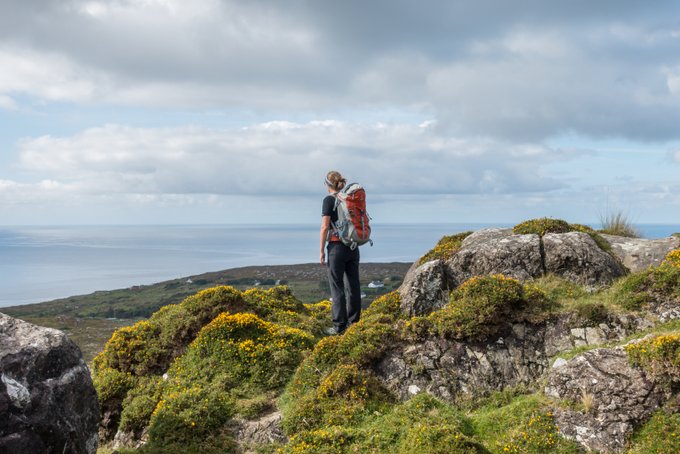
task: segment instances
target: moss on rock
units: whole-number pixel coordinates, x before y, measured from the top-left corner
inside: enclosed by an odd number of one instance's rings
[[[569,224],[563,220],[544,217],[545,218],[540,218],[528,220],[514,226],[512,230],[516,234],[536,234],[543,237],[547,233],[566,233],[573,230],[572,229]]]
[[[446,260],[454,255],[459,250],[464,239],[473,232],[467,231],[460,233],[442,237],[432,250],[429,251],[418,260],[418,265],[421,265],[429,261],[440,259]]]

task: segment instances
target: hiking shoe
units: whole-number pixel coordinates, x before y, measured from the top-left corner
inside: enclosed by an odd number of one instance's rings
[[[324,334],[331,336],[342,335],[344,332],[344,330],[340,331],[335,327],[328,327],[323,330]]]

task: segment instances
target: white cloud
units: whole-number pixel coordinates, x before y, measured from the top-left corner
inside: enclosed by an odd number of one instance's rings
[[[483,139],[467,140],[438,134],[436,128],[401,124],[354,124],[335,121],[314,121],[309,123],[269,122],[238,129],[214,130],[194,127],[144,129],[113,125],[89,129],[69,137],[45,136],[20,142],[22,170],[57,181],[66,182],[86,193],[192,194],[317,194],[326,171],[336,168],[372,188],[375,193],[515,193],[550,190],[562,186],[559,182],[541,175],[542,165],[564,157],[560,152],[535,145],[512,145]]]
[[[84,1],[67,2],[10,2],[0,8],[0,95],[27,94],[41,99],[163,108],[246,108],[294,111],[382,108],[415,111],[437,119],[440,126],[455,130],[458,136],[483,136],[517,141],[540,140],[571,131],[586,136],[662,140],[679,137],[680,110],[677,103],[678,82],[676,50],[680,34],[670,18],[678,16],[672,3],[664,2],[653,7],[609,2],[596,6],[576,1],[563,5],[487,1],[465,6],[455,2],[434,2],[430,8],[406,4],[385,4],[304,2],[291,5],[271,1],[241,2],[210,0]]]

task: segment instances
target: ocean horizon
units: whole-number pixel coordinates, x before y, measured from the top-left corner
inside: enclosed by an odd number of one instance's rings
[[[237,267],[310,263],[318,261],[319,226],[315,224],[293,225],[248,224],[244,225],[36,226],[2,226],[0,232],[0,307],[36,303],[99,291],[151,284],[168,280]],[[361,247],[361,262],[412,262],[431,248],[444,235],[490,227],[510,227],[512,224],[468,223],[436,224],[374,224],[372,237],[375,245]],[[661,238],[680,231],[680,225],[660,224],[640,224],[636,226],[646,238]]]

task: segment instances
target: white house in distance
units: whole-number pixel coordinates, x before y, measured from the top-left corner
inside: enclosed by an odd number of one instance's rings
[[[382,288],[384,287],[384,283],[381,281],[372,281],[368,284],[368,288],[374,289],[378,288]]]

